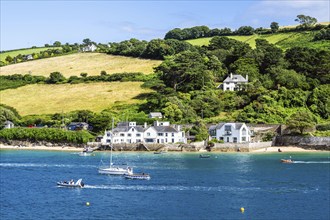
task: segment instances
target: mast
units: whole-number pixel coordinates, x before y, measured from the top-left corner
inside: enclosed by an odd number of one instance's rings
[[[112,166],[112,155],[113,141],[113,130],[114,124],[114,120],[112,117],[112,122],[111,137],[111,146],[110,161],[110,169]]]

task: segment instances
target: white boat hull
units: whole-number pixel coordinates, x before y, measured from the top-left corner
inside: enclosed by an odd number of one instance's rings
[[[100,169],[97,171],[101,174],[116,175],[122,175],[131,174],[133,173],[132,168],[126,168],[114,167],[111,167],[107,168]]]

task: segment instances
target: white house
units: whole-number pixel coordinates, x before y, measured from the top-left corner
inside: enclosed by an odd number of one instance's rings
[[[102,144],[110,144],[113,140],[113,144],[128,143],[177,143],[179,142],[186,143],[185,132],[181,131],[180,126],[171,126],[169,122],[161,122],[155,121],[153,126],[147,127],[145,122],[144,126],[136,125],[136,122],[124,122],[118,123],[117,127],[112,130],[114,131],[106,131],[101,141]]]
[[[248,83],[248,76],[247,74],[245,79],[242,75],[234,75],[231,73],[223,82],[222,86],[224,91],[233,91],[240,90],[240,85]]]
[[[14,123],[10,121],[8,121],[8,120],[4,122],[4,128],[8,129],[13,128],[14,128]]]
[[[163,117],[161,112],[150,112],[148,116],[150,118],[162,118]]]
[[[136,126],[136,122],[122,122],[118,123],[116,128],[113,129],[113,131],[106,131],[101,141],[102,144],[107,144],[111,143],[111,139],[112,140],[114,144],[123,143],[138,143],[143,142],[143,133],[145,129],[144,127],[137,125]]]
[[[81,50],[83,52],[94,52],[97,48],[97,46],[93,44],[89,44],[89,45],[82,47]]]
[[[178,125],[174,126],[176,125],[171,126],[169,122],[161,122],[155,121],[153,126],[150,127],[145,130],[144,135],[144,142],[147,143],[187,143],[187,139],[186,139],[184,131],[181,131],[181,127]]]
[[[209,129],[209,133],[211,137],[217,139],[217,140],[221,140],[225,142],[238,143],[250,142],[251,141],[250,130],[246,125],[245,123],[220,123],[217,125],[211,126]]]

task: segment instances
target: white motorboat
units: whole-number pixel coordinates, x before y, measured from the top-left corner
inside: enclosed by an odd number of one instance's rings
[[[145,180],[150,180],[150,178],[151,178],[149,174],[143,173],[139,173],[141,174],[135,173],[137,174],[127,174],[126,173],[125,178],[130,179]]]
[[[77,180],[77,182],[72,181],[74,180],[69,181],[65,181],[57,182],[57,185],[63,187],[78,188],[83,188],[84,186],[84,182],[83,184],[82,179],[78,179],[80,180]]]

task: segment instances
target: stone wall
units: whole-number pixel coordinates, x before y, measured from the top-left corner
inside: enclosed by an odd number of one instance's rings
[[[275,139],[274,145],[277,146],[298,146],[307,149],[326,150],[330,150],[330,137],[313,137],[295,136],[277,136]]]
[[[215,143],[215,144],[211,149],[211,151],[231,152],[235,152],[239,151],[244,152],[248,152],[252,150],[260,149],[273,146],[271,141],[268,142],[261,142],[243,143]]]

